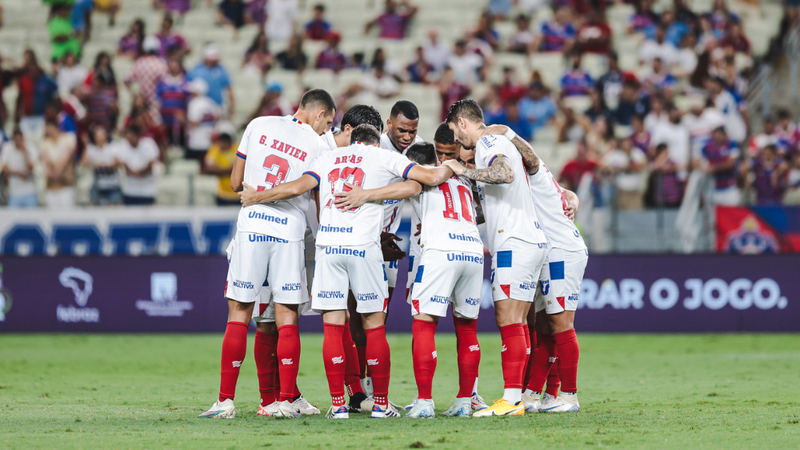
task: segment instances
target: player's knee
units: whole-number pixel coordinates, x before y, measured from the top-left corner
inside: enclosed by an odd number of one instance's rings
[[[254,303],[245,303],[230,299],[228,299],[229,312],[228,317],[228,322],[242,322],[247,324],[251,321],[253,308],[254,308]]]
[[[574,312],[566,311],[557,314],[547,315],[547,319],[548,327],[550,330],[550,334],[559,333],[573,328],[574,318]]]

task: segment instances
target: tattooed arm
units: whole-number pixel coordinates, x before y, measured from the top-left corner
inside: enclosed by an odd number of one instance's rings
[[[531,145],[517,135],[511,141],[522,157],[524,163],[529,174],[534,174],[538,172],[540,160]],[[490,125],[482,131],[482,136],[490,135],[504,135],[509,129],[509,127],[502,125]]]
[[[510,164],[505,157],[496,157],[488,168],[484,169],[467,169],[455,160],[446,161],[443,165],[451,168],[455,175],[464,177],[489,184],[508,184],[514,182],[514,174]]]

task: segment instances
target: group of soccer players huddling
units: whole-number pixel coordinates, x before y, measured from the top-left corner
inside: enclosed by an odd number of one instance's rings
[[[481,109],[472,99],[453,103],[445,122],[437,128],[432,145],[417,136],[418,110],[410,101],[396,102],[385,125],[376,109],[361,104],[348,109],[338,129],[331,128],[337,107],[326,90],[308,90],[294,116],[256,118],[245,128],[231,176],[232,188],[240,193],[242,204],[235,234],[228,248],[229,269],[225,289],[229,310],[222,350],[219,400],[201,417],[235,418],[234,397],[239,371],[246,354],[248,323],[257,322],[254,349],[261,399],[257,415],[293,418],[321,412],[303,397],[296,383],[300,358],[299,315],[321,313],[324,325],[323,357],[332,403],[326,417],[346,420],[350,413],[369,412],[373,418],[399,417],[403,408],[388,400],[391,360],[385,329],[388,305],[396,284],[398,260],[405,256],[396,244],[403,199],[410,199],[412,226],[406,295],[413,317],[413,365],[418,391],[403,417],[433,418],[432,382],[437,364],[435,330],[451,304],[457,340],[459,387],[455,402],[443,415],[477,417],[578,411],[577,380],[579,349],[573,323],[588,253],[580,233],[571,220],[579,204],[574,192],[563,190],[530,145],[504,125],[485,126]],[[488,406],[477,392],[480,352],[476,323],[480,309],[483,279],[484,247],[477,225],[485,222],[492,267],[491,281],[495,315],[502,339],[503,397]]]

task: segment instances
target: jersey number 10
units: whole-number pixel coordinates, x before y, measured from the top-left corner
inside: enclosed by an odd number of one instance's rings
[[[466,186],[458,185],[457,189],[461,206],[461,213],[463,217],[467,222],[474,223],[474,215],[472,212],[472,193]],[[459,220],[459,215],[455,212],[454,198],[449,183],[444,183],[438,186],[439,190],[441,190],[445,199],[445,205],[444,218],[454,220]]]

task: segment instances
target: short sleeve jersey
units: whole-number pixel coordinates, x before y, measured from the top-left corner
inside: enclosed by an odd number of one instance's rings
[[[586,246],[577,227],[565,214],[568,206],[564,192],[546,165],[542,162],[537,172],[529,176],[530,189],[538,218],[544,230],[545,235],[551,247],[572,251],[586,250]]]
[[[320,223],[317,235],[317,245],[323,246],[334,245],[354,246],[372,243],[378,244],[383,217],[383,202],[366,203],[354,211],[342,211],[333,206],[334,192],[340,192],[344,187],[343,181],[368,189],[380,188],[389,184],[397,178],[404,179],[414,164],[404,156],[396,152],[384,150],[376,147],[356,143],[350,146],[323,153],[311,165],[306,173],[318,179],[320,194]]]
[[[487,230],[488,248],[493,255],[508,238],[516,238],[531,243],[543,243],[548,242],[538,221],[521,156],[510,140],[500,134],[481,137],[476,146],[476,169],[487,169],[498,158],[506,158],[515,175],[513,183],[496,184],[478,183],[480,199],[483,206]]]
[[[401,219],[402,205],[403,200],[386,200],[384,203],[384,211],[382,231],[384,231],[396,234],[399,228]],[[399,154],[404,154],[404,152],[394,146],[386,133],[382,133],[380,141],[380,148]],[[418,134],[415,139],[414,143],[425,142]],[[396,182],[403,181],[399,178],[392,180],[392,182]]]
[[[267,190],[288,181],[293,181],[299,178],[321,151],[322,142],[319,136],[311,127],[290,116],[281,117],[271,116],[256,118],[249,123],[240,142],[237,152],[238,157],[246,159],[243,181],[259,190]],[[266,204],[260,204],[244,207],[240,211],[237,224],[238,231],[263,234],[291,241],[303,240],[306,227],[305,211],[309,208],[310,193],[306,193],[293,199]]]
[[[444,183],[435,187],[425,186],[420,194],[412,199],[413,208],[418,211],[422,225],[422,231],[420,237],[420,245],[422,250],[431,249],[443,251],[453,251],[483,254],[484,247],[476,223],[470,182],[464,178],[452,177]]]

